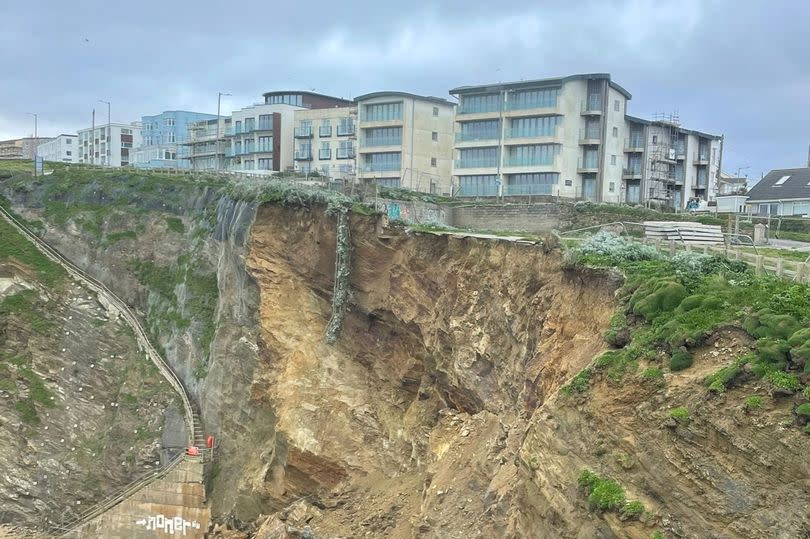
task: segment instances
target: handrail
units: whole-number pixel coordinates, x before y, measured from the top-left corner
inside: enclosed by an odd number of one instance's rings
[[[127,304],[113,293],[103,284],[88,274],[31,231],[4,208],[0,206],[0,213],[17,229],[25,236],[48,258],[64,267],[71,276],[83,281],[98,293],[103,296],[120,311],[125,320],[133,329],[139,344],[161,373],[179,394],[183,402],[190,444],[194,442],[194,413],[186,390],[179,378],[150,343],[145,331]]]
[[[135,334],[138,343],[161,374],[180,396],[183,404],[188,432],[189,446],[195,443],[195,414],[188,394],[180,379],[164,359],[153,347],[143,328],[127,304],[111,291],[102,283],[91,276],[32,232],[10,212],[0,205],[0,215],[49,259],[63,267],[73,278],[82,281],[91,289],[104,298],[112,305],[116,307]],[[67,533],[79,525],[105,512],[142,487],[165,475],[184,459],[185,455],[181,454],[159,471],[139,479],[123,488],[120,492],[103,500],[84,513],[71,520],[67,528],[63,524],[59,529]]]

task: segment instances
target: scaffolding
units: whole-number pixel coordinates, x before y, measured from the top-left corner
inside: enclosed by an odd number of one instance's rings
[[[677,163],[676,146],[679,139],[680,129],[679,116],[677,112],[671,113],[655,113],[649,128],[649,148],[648,199],[652,202],[667,206],[676,206],[677,179],[675,171]]]

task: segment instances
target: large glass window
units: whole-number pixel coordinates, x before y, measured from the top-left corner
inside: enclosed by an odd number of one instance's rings
[[[252,118],[245,118],[244,120],[244,124],[245,132],[250,132],[255,130],[255,118],[250,117]]]
[[[271,170],[272,168],[272,159],[268,158],[259,158],[258,161],[258,169],[261,170]]]
[[[507,108],[510,110],[553,107],[556,106],[559,93],[559,88],[546,89],[526,90],[512,92],[508,96]]]
[[[366,154],[365,158],[366,170],[369,171],[391,171],[400,170],[401,166],[401,152],[383,152],[381,153],[376,153]]]
[[[540,144],[538,145],[510,146],[506,161],[506,166],[535,166],[550,165],[554,163],[555,156],[559,153],[560,145],[556,144]]]
[[[460,104],[457,112],[462,114],[467,113],[497,112],[501,110],[500,105],[501,93],[464,96],[460,97]]]
[[[394,103],[370,104],[364,106],[364,121],[385,121],[402,120],[402,102],[396,102]]]
[[[259,115],[259,130],[272,130],[273,126],[272,115]]]
[[[498,192],[496,181],[497,175],[472,175],[468,176],[459,176],[459,191],[458,196],[496,196]]]
[[[486,147],[484,148],[468,148],[459,150],[459,158],[456,164],[457,168],[467,168],[496,167],[498,164],[498,147]]]
[[[273,152],[273,137],[266,136],[262,136],[258,138],[258,146],[257,150],[260,152]]]
[[[400,188],[401,181],[399,177],[392,177],[390,178],[379,178],[375,179],[375,183],[381,186],[392,188]]]
[[[401,145],[402,127],[387,127],[385,128],[372,128],[363,130],[365,135],[364,140],[364,146],[371,146]]]
[[[301,94],[281,94],[279,95],[271,95],[265,97],[265,104],[286,104],[296,106],[303,106]]]
[[[545,116],[543,117],[515,118],[511,122],[509,136],[513,138],[528,137],[554,136],[561,119],[561,116]]]
[[[340,140],[338,149],[336,157],[339,159],[348,159],[354,157],[353,141],[349,140]]]
[[[352,118],[341,118],[340,121],[337,132],[337,136],[343,136],[350,135],[354,134],[354,122]]]
[[[554,187],[558,184],[559,178],[559,173],[533,173],[529,174],[518,174],[508,175],[504,189],[504,194],[511,195],[550,195],[554,194]]]
[[[485,120],[481,121],[464,122],[460,124],[460,131],[456,136],[456,140],[460,142],[464,141],[487,140],[496,140],[500,138],[500,120]]]

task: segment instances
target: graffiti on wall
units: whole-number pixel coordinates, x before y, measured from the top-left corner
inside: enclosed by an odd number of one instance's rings
[[[138,520],[134,523],[139,526],[145,526],[147,530],[160,530],[168,534],[186,536],[188,528],[195,529],[200,529],[200,523],[196,521],[186,521],[180,516],[166,517],[163,513],[143,519]]]
[[[377,210],[387,215],[390,221],[402,221],[406,223],[437,224],[446,224],[446,216],[443,210],[431,205],[425,204],[403,204],[390,200],[377,202]]]

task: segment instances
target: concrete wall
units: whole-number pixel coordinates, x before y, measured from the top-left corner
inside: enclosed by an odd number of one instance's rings
[[[103,537],[109,539],[145,539],[179,537],[194,538],[204,538],[211,520],[210,507],[205,506],[205,490],[203,482],[203,465],[201,461],[184,460],[165,476],[146,485],[132,494],[117,505],[65,536],[72,539],[93,539]]]
[[[560,228],[561,223],[570,210],[567,206],[551,203],[523,205],[494,205],[460,206],[452,208],[450,225],[454,227],[487,230],[522,231],[538,233],[546,232]]]
[[[410,224],[433,224],[450,226],[453,210],[451,207],[416,201],[405,201],[385,199],[377,199],[375,209],[387,215],[390,220],[398,220]]]

